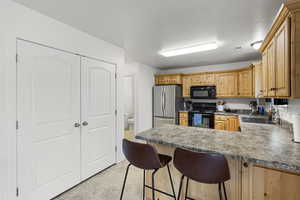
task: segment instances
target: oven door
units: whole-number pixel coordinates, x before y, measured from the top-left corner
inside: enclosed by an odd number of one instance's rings
[[[216,97],[216,93],[215,86],[192,86],[190,90],[191,98],[194,99],[215,99]]]

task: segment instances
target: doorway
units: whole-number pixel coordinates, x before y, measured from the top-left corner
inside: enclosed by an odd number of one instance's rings
[[[124,118],[124,138],[131,140],[135,140],[134,139],[136,132],[136,111],[135,84],[135,76],[133,75],[127,75],[129,76],[124,76],[122,79],[123,102]]]

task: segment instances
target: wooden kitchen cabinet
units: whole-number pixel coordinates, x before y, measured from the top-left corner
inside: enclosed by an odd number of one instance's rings
[[[237,97],[238,95],[238,73],[236,72],[230,72],[226,73],[219,73],[215,75],[216,79],[217,95],[217,97]]]
[[[190,97],[190,88],[192,84],[191,81],[192,81],[191,76],[187,75],[185,76],[183,76],[182,79],[182,93],[183,97]]]
[[[276,93],[275,94],[276,82],[276,76],[275,59],[275,46],[274,41],[275,40],[271,41],[266,50],[267,52],[267,59],[268,67],[267,65],[268,73],[268,81],[267,92],[269,97],[274,97]]]
[[[191,76],[191,83],[192,85],[201,86],[210,86],[215,85],[215,77],[214,73],[199,73],[201,74],[196,74]]]
[[[259,98],[263,97],[263,75],[262,66],[262,62],[259,62],[254,64],[253,74],[254,78],[253,77],[254,83],[253,82],[254,87],[254,97]]]
[[[244,69],[238,72],[238,96],[241,97],[252,97],[254,96],[253,91],[253,66],[250,67],[245,69]]]
[[[268,56],[267,51],[264,51],[262,54],[262,86],[263,90],[262,92],[264,97],[268,97]]]
[[[240,131],[239,117],[238,116],[220,115],[215,115],[215,129],[219,130],[236,131]]]
[[[178,84],[178,85],[182,84],[182,75],[180,74],[159,74],[155,75],[155,84],[158,85],[169,85],[176,84],[174,85]]]
[[[242,178],[241,176],[242,183],[242,200],[299,200],[300,198],[299,187],[300,189],[300,174],[296,174],[284,171],[260,166],[249,163],[242,163]]]
[[[300,0],[288,0],[282,6],[271,28],[266,36],[260,49],[263,61],[263,91],[264,97],[293,98],[300,98],[300,48]]]
[[[289,37],[290,31],[290,21],[288,18],[282,25],[279,29],[274,39],[275,45],[275,55],[274,55],[276,60],[275,63],[275,69],[276,75],[275,77],[276,81],[275,90],[276,94],[274,95],[281,97],[286,97],[290,96],[290,62],[289,57],[290,59],[290,45],[288,41],[290,41]]]
[[[188,126],[188,112],[179,112],[179,125],[182,126]]]
[[[264,97],[290,97],[290,84],[291,86],[290,71],[289,55],[290,49],[289,51],[290,46],[288,42],[289,40],[289,20],[287,19],[282,25],[276,34],[273,39],[268,45],[262,54],[263,58],[263,79]]]

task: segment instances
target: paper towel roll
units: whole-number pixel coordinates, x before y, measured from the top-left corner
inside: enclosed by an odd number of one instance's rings
[[[293,125],[294,139],[295,142],[300,142],[300,114],[294,114],[294,118],[293,122],[294,121]]]

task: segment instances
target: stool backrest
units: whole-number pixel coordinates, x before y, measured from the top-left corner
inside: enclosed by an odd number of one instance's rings
[[[127,160],[133,165],[139,168],[144,169],[157,169],[161,168],[161,166],[158,154],[155,148],[149,144],[145,144],[133,142],[126,139],[123,139],[123,152]]]
[[[185,176],[191,179],[201,183],[214,184],[224,182],[230,179],[230,175],[229,168],[226,158],[222,155],[214,154],[203,153],[193,152],[185,149],[177,148],[174,154],[174,166]]]

